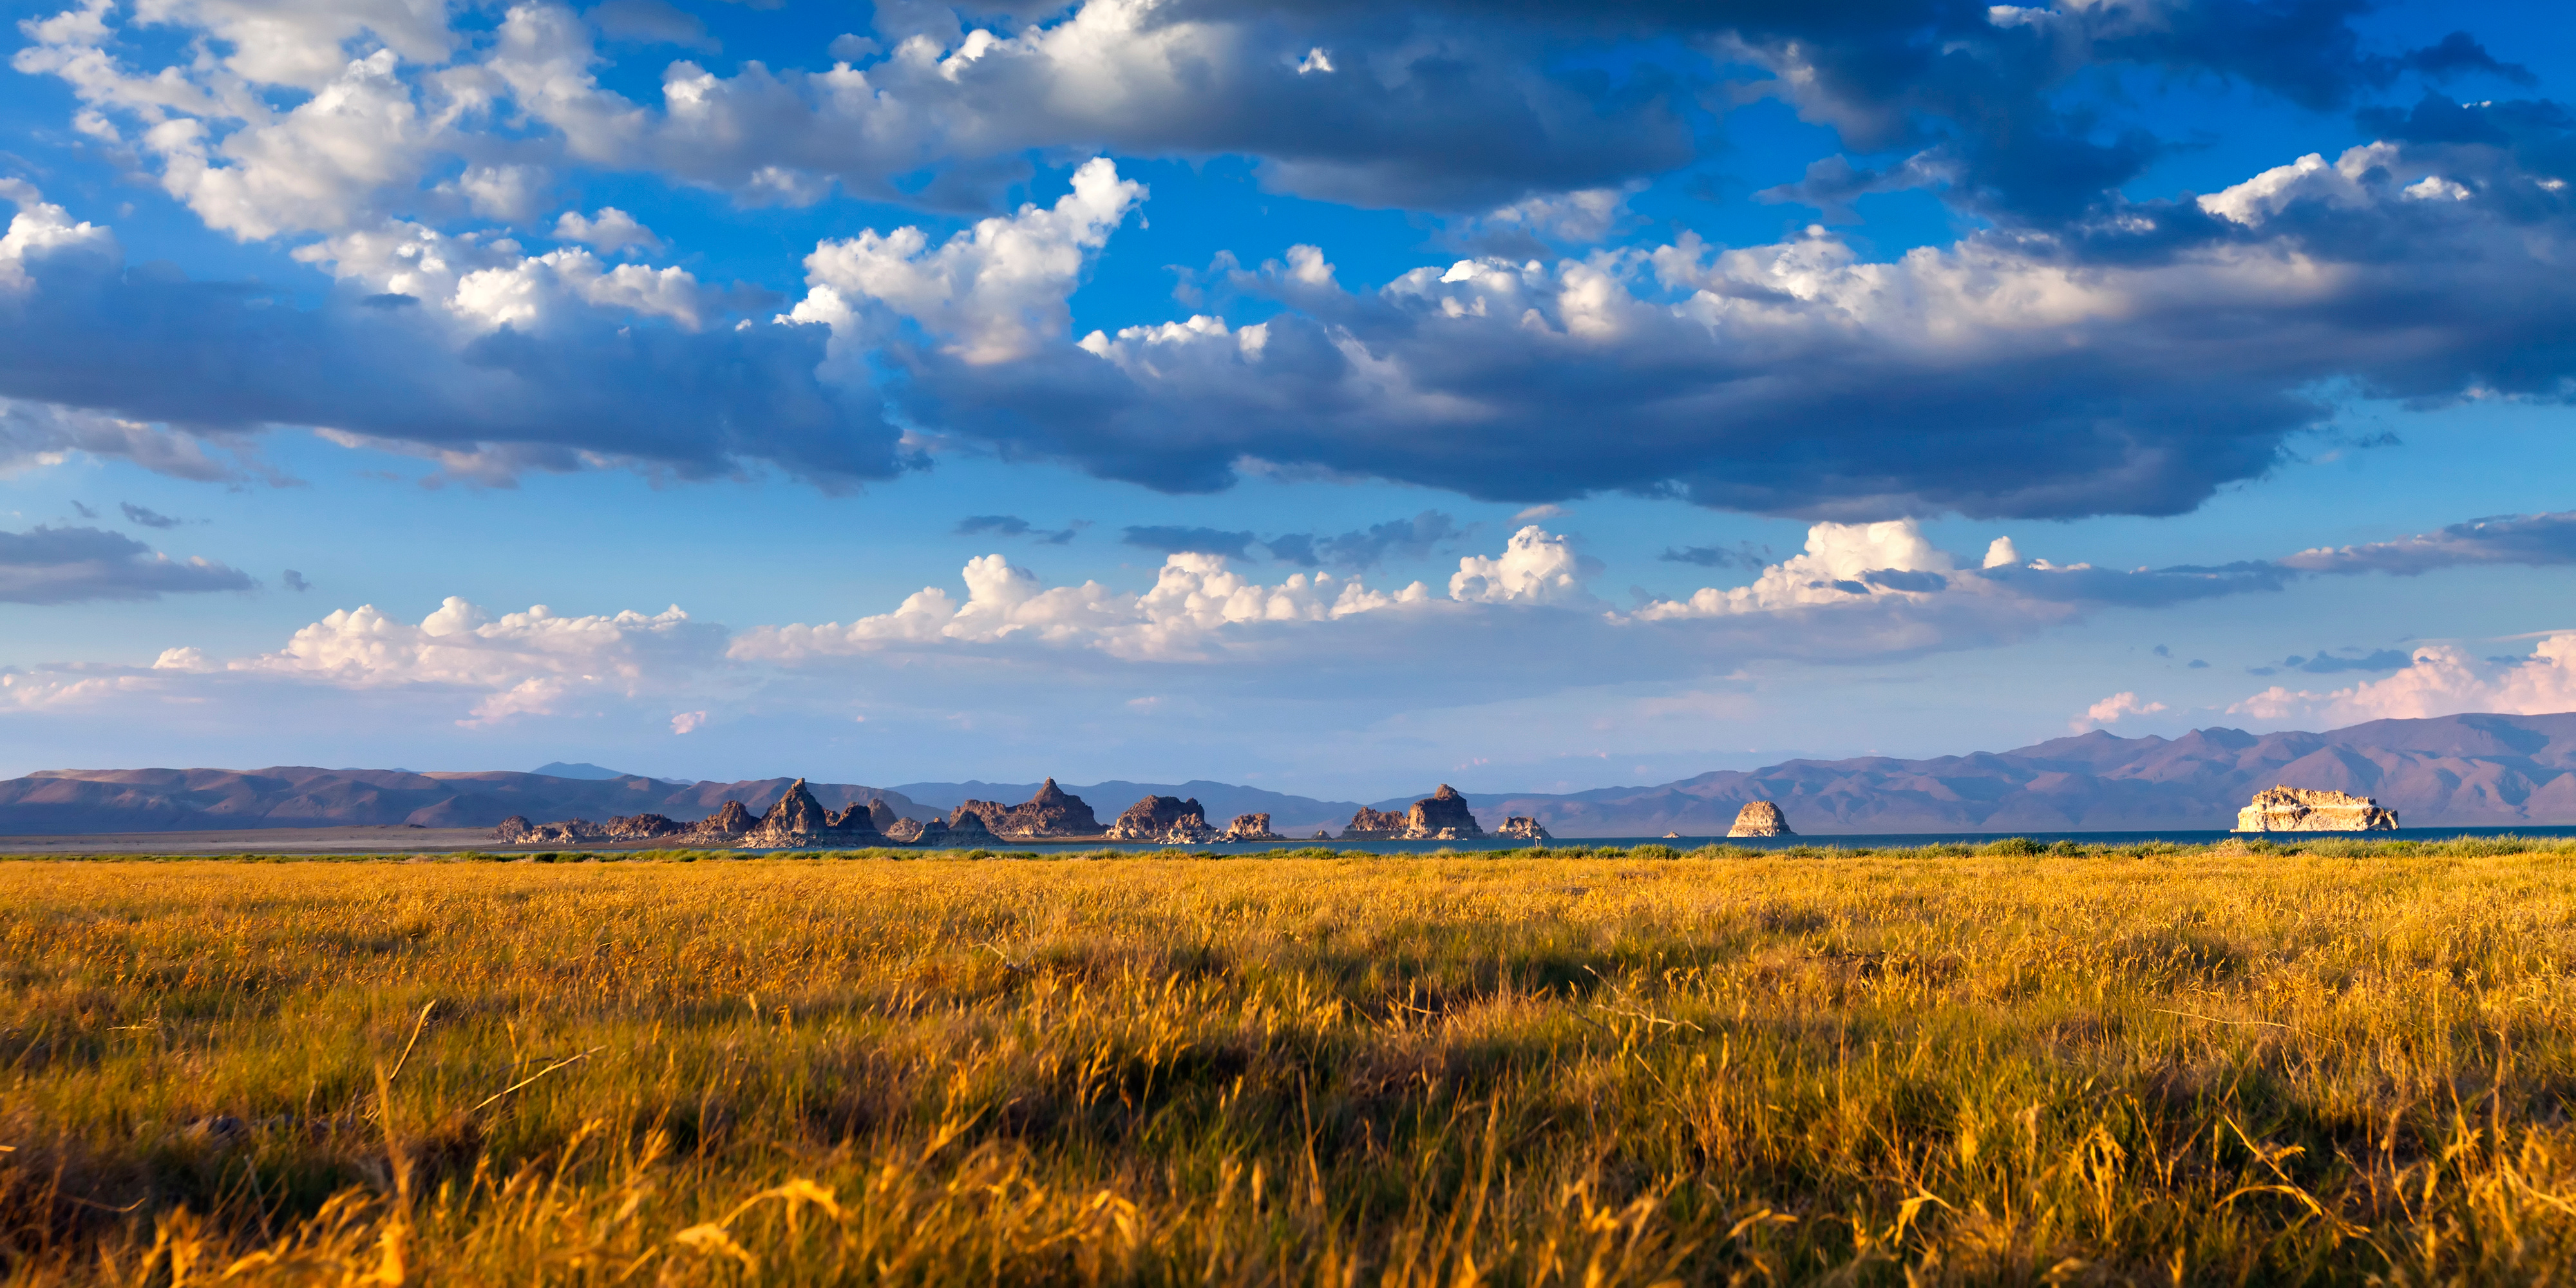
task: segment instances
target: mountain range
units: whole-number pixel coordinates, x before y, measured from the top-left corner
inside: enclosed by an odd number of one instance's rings
[[[2092,732],[2007,751],[1918,759],[1793,760],[1751,771],[1719,771],[1656,786],[1608,787],[1569,794],[1466,793],[1479,820],[1490,830],[1510,815],[1532,815],[1559,837],[1721,835],[1745,802],[1776,801],[1800,834],[2223,830],[2252,793],[2277,783],[2373,795],[2409,828],[2576,823],[2576,713],[2530,716],[2482,714],[2371,722],[2322,733],[2199,729],[2174,739]],[[541,821],[646,813],[696,820],[737,798],[756,812],[777,801],[791,778],[684,784],[559,761],[542,772],[415,773],[410,771],[281,767],[247,771],[213,769],[51,770],[0,782],[0,835],[420,824],[432,827],[489,827],[514,814]],[[1064,788],[1085,799],[1104,822],[1144,795],[1196,797],[1211,820],[1264,811],[1283,835],[1341,828],[1363,802],[1324,800],[1211,781],[1159,784],[1114,780]],[[832,809],[879,797],[905,817],[928,819],[969,798],[1019,802],[1038,784],[911,782],[893,788],[811,782],[816,800]],[[1398,810],[1430,792],[1426,789],[1367,804]]]

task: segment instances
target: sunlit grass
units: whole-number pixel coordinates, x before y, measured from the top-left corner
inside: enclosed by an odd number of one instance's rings
[[[1132,1282],[1531,1283],[2538,1282],[2576,1278],[2576,987],[2576,850],[2507,840],[2434,844],[2318,839],[2293,847],[1937,847],[1909,851],[1560,850],[1426,857],[658,857],[696,862],[8,862],[0,879],[0,1269],[18,1282]]]

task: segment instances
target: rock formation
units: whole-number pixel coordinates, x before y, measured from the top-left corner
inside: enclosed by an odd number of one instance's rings
[[[1271,815],[1267,813],[1250,813],[1235,817],[1224,832],[1217,839],[1221,842],[1281,841],[1288,839],[1273,832],[1271,828]]]
[[[1364,807],[1357,811],[1341,833],[1342,839],[1381,839],[1401,837],[1407,829],[1408,817],[1404,814]]]
[[[1036,839],[1098,836],[1102,830],[1092,810],[1082,799],[1062,791],[1051,777],[1046,779],[1029,801],[1010,809],[995,829],[999,834]]]
[[[981,820],[983,827],[997,838],[1026,839],[1057,839],[1098,836],[1103,832],[1092,810],[1082,799],[1062,791],[1052,778],[1047,778],[1030,800],[1014,807],[988,800],[968,800],[957,807],[950,820],[952,828],[960,816],[971,815]]]
[[[967,807],[980,802],[969,802],[952,812],[943,829],[934,827],[925,830],[922,840],[927,843],[935,841],[940,844],[987,844],[997,839],[981,814],[972,811]]]
[[[1495,836],[1502,838],[1536,841],[1544,841],[1553,839],[1534,817],[1512,816],[1496,831]]]
[[[1795,835],[1786,823],[1785,816],[1776,803],[1768,801],[1753,801],[1742,806],[1727,834],[1730,837],[1766,837]]]
[[[825,809],[811,794],[804,779],[798,778],[763,816],[736,840],[736,848],[757,849],[843,847],[881,843],[883,838],[866,807],[855,805],[837,815]],[[728,809],[738,804],[728,801]]]
[[[723,841],[746,834],[756,826],[758,821],[739,800],[727,800],[716,813],[699,823],[689,834],[692,839]]]
[[[1485,834],[1473,815],[1464,797],[1449,785],[1442,784],[1432,796],[1415,802],[1407,815],[1403,839],[1420,840],[1457,840],[1482,839]]]
[[[890,840],[907,843],[919,841],[925,836],[927,829],[935,828],[942,833],[946,831],[944,820],[935,819],[927,821],[904,818],[899,818],[882,830]]]
[[[517,814],[503,821],[493,835],[498,842],[517,845],[625,842],[668,838],[685,845],[728,845],[740,848],[800,848],[880,844],[884,838],[874,820],[874,808],[855,804],[835,815],[815,800],[803,779],[796,780],[766,814],[756,817],[738,800],[727,800],[715,814],[691,825],[654,813],[612,817],[605,826],[580,819],[538,825]]]
[[[527,845],[596,842],[611,839],[600,825],[579,818],[544,824],[534,824],[524,817],[514,815],[495,828],[494,839],[504,844]]]
[[[2294,789],[2283,785],[2256,794],[2239,813],[2236,832],[2396,830],[2399,826],[2396,812],[2379,806],[2374,798],[2349,795],[2339,791]]]
[[[894,828],[906,820],[880,797],[870,799],[867,807],[872,821],[880,832],[891,835]]]
[[[1126,810],[1107,832],[1108,839],[1174,844],[1207,842],[1217,838],[1217,831],[1206,823],[1202,806],[1195,798],[1187,800],[1165,796],[1148,796]]]

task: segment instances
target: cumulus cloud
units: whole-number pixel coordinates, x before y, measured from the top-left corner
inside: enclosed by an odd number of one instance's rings
[[[1529,6],[1468,12],[1453,5],[1090,0],[978,27],[982,14],[930,3],[881,7],[873,36],[842,35],[824,71],[747,62],[726,76],[684,60],[661,68],[659,96],[627,97],[598,40],[714,46],[698,20],[658,0],[609,0],[583,14],[544,0],[510,6],[495,29],[451,30],[449,10],[392,0],[292,10],[205,0],[153,4],[135,19],[194,36],[167,53],[126,35],[115,5],[93,1],[28,23],[18,69],[61,77],[81,99],[83,129],[142,133],[173,188],[234,229],[351,226],[398,203],[451,157],[485,165],[511,151],[654,174],[754,201],[815,201],[835,187],[863,197],[979,206],[1022,175],[1027,154],[1095,149],[1150,156],[1254,156],[1269,186],[1335,201],[1487,215],[1486,222],[1585,240],[1635,179],[1688,164],[1696,150],[1685,107],[1778,97],[1861,153],[1908,155],[1894,168],[1981,212],[2025,219],[2087,208],[2165,149],[2134,108],[2083,90],[2077,78],[2104,65],[2186,78],[2210,73],[2322,111],[2406,79],[2529,78],[2462,33],[2402,54],[2365,54],[2351,5],[2176,0],[2151,6],[1962,6],[1902,0],[1858,14],[1813,6]],[[309,96],[286,111],[257,91],[271,85]],[[1744,65],[1770,75],[1716,84]],[[364,33],[384,48],[351,61]]]
[[[253,583],[247,575],[222,564],[195,557],[176,561],[129,537],[97,528],[40,526],[22,533],[0,532],[0,602],[47,605],[100,600],[148,600],[167,594],[251,589]]]
[[[1549,533],[1535,524],[1518,529],[1508,540],[1505,550],[1498,557],[1464,556],[1449,583],[1450,597],[1461,602],[1550,604],[1590,603],[1591,597],[1583,584],[1590,571],[1565,538]]]
[[[941,673],[1031,687],[1108,683],[1126,693],[1140,666],[1158,667],[1154,681],[1249,695],[1295,694],[1363,704],[1397,693],[1416,708],[1491,701],[1494,694],[1723,675],[1755,661],[1862,662],[1989,646],[2029,637],[2104,609],[2267,591],[2298,575],[2268,563],[2123,571],[2035,559],[1989,568],[1938,547],[1914,521],[1812,525],[1802,552],[1758,569],[1749,582],[1611,612],[1587,591],[1594,570],[1561,534],[1526,525],[1495,549],[1461,556],[1446,586],[1372,586],[1359,577],[1299,571],[1274,581],[1240,571],[1222,554],[1172,552],[1145,588],[1050,583],[997,552],[967,561],[959,590],[928,586],[885,611],[836,622],[759,626],[733,633],[679,611],[568,617],[542,607],[499,615],[454,598],[416,624],[367,606],[330,613],[272,652],[228,659],[174,646],[151,668],[58,668],[0,676],[0,703],[28,710],[134,697],[198,701],[260,685],[429,696],[478,729],[514,719],[583,717],[615,703],[689,715],[775,686],[801,710],[811,707],[811,684],[794,673],[838,665],[854,676],[911,671],[910,691]],[[2455,650],[2420,650],[2408,671],[2334,695],[2273,690],[2239,709],[2251,713],[2399,704],[2402,689],[2446,693],[2465,710],[2496,701],[2558,702],[2534,666],[2576,652],[2575,634],[2548,643],[2534,663],[2479,661]],[[2087,713],[2094,725],[2161,711],[2160,705],[2121,693]],[[1590,660],[1570,673],[1565,656]]]
[[[178,527],[184,521],[147,508],[126,502],[120,504],[120,509],[128,522],[137,526],[164,530]]]
[[[699,672],[720,665],[725,629],[693,620],[676,606],[657,614],[561,615],[540,604],[522,612],[496,614],[459,597],[451,597],[415,624],[368,605],[338,610],[298,630],[275,651],[221,659],[193,646],[167,647],[149,667],[70,665],[0,671],[0,708],[65,709],[119,701],[230,705],[256,711],[292,691],[366,693],[379,697],[428,697],[462,705],[460,728],[486,728],[524,717],[591,715],[603,703],[624,702],[685,687]],[[6,560],[8,534],[0,534],[0,560]]]
[[[628,249],[659,249],[662,241],[632,216],[615,207],[602,207],[592,217],[585,217],[577,211],[566,211],[559,217],[554,230],[556,239],[583,243],[603,252],[613,253]]]
[[[246,285],[125,271],[115,239],[20,185],[0,192],[20,205],[0,246],[0,400],[0,451],[23,442],[35,457],[93,449],[187,477],[239,476],[210,455],[272,425],[323,426],[331,439],[436,459],[454,476],[504,483],[518,472],[628,463],[693,478],[729,474],[761,462],[832,487],[897,474],[908,464],[867,387],[823,379],[826,339],[811,328],[763,324],[712,326],[727,301],[678,268],[604,264],[578,247],[531,257],[498,243],[402,224],[349,232],[298,252],[328,267],[348,288],[317,308],[302,308]],[[50,415],[20,416],[17,407],[45,405]]]
[[[2127,716],[2155,714],[2169,709],[2166,704],[2159,702],[2142,702],[2135,692],[2123,691],[2092,704],[2083,716],[2071,722],[2071,727],[2078,732],[2115,723]]]
[[[2326,388],[2429,402],[2475,394],[2558,399],[2575,364],[2565,116],[2545,103],[2425,104],[2340,158],[2306,157],[2199,200],[2128,202],[2116,192],[2162,145],[2102,122],[2060,92],[2101,63],[2222,73],[2312,108],[2416,78],[2515,74],[2465,36],[2411,53],[2363,54],[2346,7],[2215,0],[2051,10],[1902,3],[1871,15],[1639,8],[1462,16],[1443,8],[1092,1],[1029,21],[975,29],[938,5],[887,11],[878,61],[814,71],[669,65],[656,103],[612,90],[591,24],[561,5],[522,3],[467,41],[431,13],[278,16],[273,34],[226,4],[156,5],[155,20],[215,36],[214,53],[154,67],[103,2],[30,21],[20,69],[59,76],[209,224],[244,237],[318,237],[299,251],[365,294],[302,314],[203,289],[179,312],[152,307],[182,284],[68,276],[114,248],[89,224],[35,218],[0,251],[0,290],[19,289],[25,335],[63,335],[83,360],[0,368],[0,394],[159,427],[321,424],[480,480],[614,460],[701,477],[764,461],[830,485],[890,476],[908,461],[882,404],[920,431],[1178,492],[1227,487],[1248,462],[1387,478],[1518,503],[1655,488],[1710,506],[1842,520],[1954,511],[1999,517],[2178,512],[2281,463],[2286,436],[2322,422]],[[980,210],[1039,156],[1250,154],[1270,181],[1321,195],[1474,212],[1568,245],[1616,224],[1615,193],[1692,155],[1680,72],[1649,60],[1624,79],[1566,71],[1565,44],[1646,39],[1769,69],[1773,79],[1696,101],[1778,95],[1997,225],[1955,243],[1874,262],[1828,232],[1720,251],[1687,232],[1660,246],[1473,258],[1349,290],[1315,247],[1227,280],[1266,320],[1244,326],[1215,313],[1070,339],[1067,297],[1144,193],[1103,158],[1077,169],[1071,194],[938,240],[916,227],[822,242],[792,320],[831,324],[833,353],[796,327],[739,327],[741,307],[677,267],[606,263],[578,245],[536,256],[438,231],[442,220],[525,217],[565,165],[636,169],[754,200],[813,200],[830,191]],[[200,380],[253,342],[317,354],[307,369],[351,376],[292,391]],[[343,353],[380,344],[445,360],[410,378]],[[558,234],[632,247],[605,209],[558,218]],[[1890,452],[1892,438],[1930,436],[1942,453]]]
[[[1093,582],[1051,588],[998,553],[972,559],[962,573],[968,593],[962,602],[935,586],[910,595],[895,611],[843,624],[760,627],[740,634],[730,648],[737,659],[791,662],[836,655],[957,645],[1033,645],[1093,649],[1125,659],[1202,657],[1214,634],[1230,624],[1326,621],[1427,599],[1420,582],[1390,595],[1326,573],[1295,574],[1269,587],[1231,570],[1224,555],[1185,552],[1169,555],[1153,588],[1141,595],[1125,595]]]
[[[1762,569],[1749,587],[1704,589],[1684,599],[1647,602],[1631,613],[1608,612],[1587,588],[1598,569],[1564,537],[1532,524],[1512,533],[1498,553],[1462,555],[1442,595],[1418,582],[1392,593],[1327,573],[1297,574],[1270,585],[1233,569],[1227,555],[1183,548],[1167,556],[1154,588],[1138,596],[1093,582],[1055,587],[996,553],[967,563],[963,601],[941,587],[924,588],[891,611],[851,622],[754,628],[734,638],[734,658],[797,665],[834,657],[889,652],[981,653],[1031,648],[1133,661],[1200,661],[1259,657],[1291,674],[1309,666],[1346,664],[1357,650],[1414,672],[1472,646],[1489,669],[1515,666],[1504,640],[1559,669],[1568,649],[1598,659],[1597,675],[1669,677],[1761,657],[1854,660],[1994,644],[2075,620],[2092,609],[2275,589],[2281,574],[2246,575],[2194,569],[2121,571],[2038,562],[2009,569],[1969,569],[1932,545],[1913,520],[1869,525],[1815,524],[1803,554]],[[1218,533],[1212,544],[1254,543],[1250,533]]]
[[[941,351],[975,367],[1030,356],[1042,342],[1062,337],[1071,327],[1068,299],[1088,261],[1146,192],[1143,185],[1120,179],[1113,162],[1099,157],[1076,169],[1070,192],[1049,209],[1025,204],[1015,216],[985,219],[933,249],[919,227],[905,227],[882,237],[871,229],[850,240],[824,242],[805,260],[811,292],[791,315],[795,320],[847,325],[855,311],[871,301],[916,323],[943,342]]]
[[[2386,718],[2424,718],[2471,712],[2543,714],[2576,710],[2576,633],[2555,633],[2543,639],[2527,659],[2484,659],[2459,646],[2439,645],[2416,648],[2408,665],[2389,676],[2330,691],[2295,690],[2276,685],[2230,706],[2229,713],[2265,721],[2324,719],[2339,724]]]
[[[711,660],[723,637],[722,628],[693,622],[676,605],[655,616],[629,611],[611,615],[564,617],[542,605],[497,616],[459,597],[450,597],[418,624],[401,621],[370,605],[338,611],[300,630],[278,651],[228,662],[226,671],[287,677],[351,688],[430,684],[484,693],[461,724],[482,726],[522,715],[553,715],[595,690],[632,696],[675,670]]]
[[[2378,142],[2329,163],[2294,163],[2198,201],[2145,202],[2065,232],[1993,231],[1875,263],[1822,229],[1773,246],[1716,250],[1688,233],[1667,245],[1542,263],[1478,259],[1406,273],[1373,292],[1342,290],[1318,256],[1231,275],[1230,286],[1285,310],[1240,328],[1215,315],[1100,332],[1008,362],[969,362],[952,346],[896,347],[905,408],[924,423],[1169,491],[1221,489],[1246,457],[1445,487],[1486,499],[1545,501],[1611,488],[1668,487],[1703,505],[1837,519],[1948,511],[2005,516],[2180,512],[2279,463],[2285,438],[2326,418],[2319,383],[2342,379],[2374,394],[2432,402],[2474,394],[2557,399],[2576,370],[2576,307],[2564,265],[2576,262],[2576,218],[2560,180],[2497,149]],[[2521,121],[2537,166],[2570,132]],[[1894,436],[1939,436],[1941,453],[1891,452]],[[2433,176],[2462,187],[2466,198],[2415,195]]]

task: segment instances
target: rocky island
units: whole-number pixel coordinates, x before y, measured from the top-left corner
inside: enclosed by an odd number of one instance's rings
[[[539,825],[514,814],[493,834],[498,842],[519,846],[574,844],[610,845],[657,841],[687,846],[720,846],[745,849],[842,848],[894,845],[940,848],[989,846],[1010,841],[1099,841],[1161,844],[1272,843],[1290,840],[1273,830],[1271,813],[1241,813],[1222,832],[1209,824],[1199,800],[1149,794],[1103,829],[1089,805],[1047,778],[1028,802],[1013,806],[987,800],[965,800],[943,817],[905,818],[879,797],[835,813],[819,804],[801,777],[765,812],[756,816],[741,800],[729,800],[703,820],[687,824],[656,813],[616,817],[603,826],[580,818]],[[1343,839],[1478,840],[1487,836],[1462,794],[1444,783],[1401,813],[1362,807],[1342,834]],[[1507,839],[1537,841],[1553,839],[1534,817],[1513,817],[1498,834]]]
[[[2255,795],[2251,803],[2239,811],[2236,833],[2396,830],[2399,826],[2396,812],[2379,806],[2374,798],[2349,795],[2340,791],[2299,789],[2278,785]]]
[[[1727,835],[1731,837],[1769,837],[1794,835],[1786,822],[1784,812],[1772,801],[1754,801],[1741,807]]]
[[[1272,815],[1266,812],[1239,815],[1233,819],[1226,830],[1216,838],[1220,843],[1285,841],[1289,838],[1274,833],[1271,825]]]
[[[1204,843],[1217,839],[1218,832],[1205,821],[1203,807],[1195,798],[1184,800],[1167,796],[1148,796],[1126,810],[1107,832],[1110,840],[1184,844]]]

